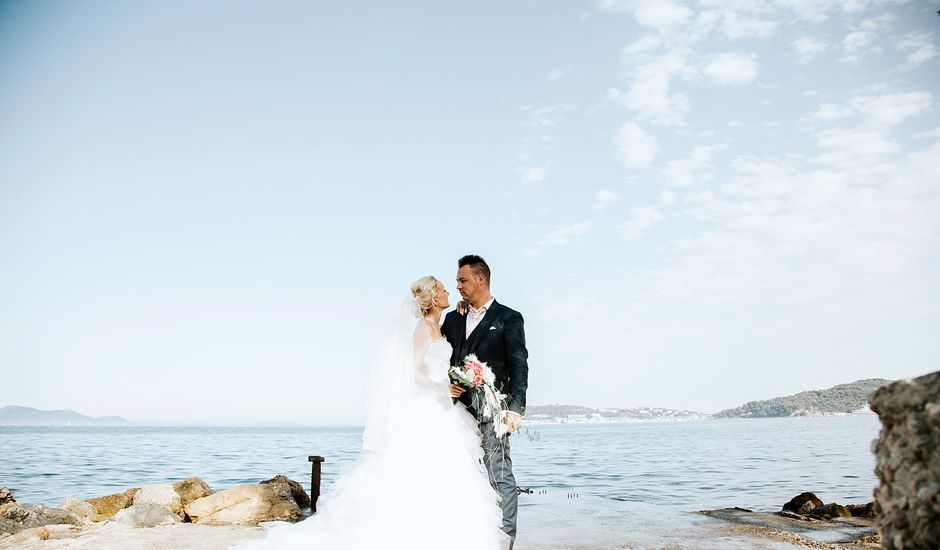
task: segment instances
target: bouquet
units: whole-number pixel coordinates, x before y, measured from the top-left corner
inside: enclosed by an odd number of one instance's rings
[[[481,413],[484,418],[493,420],[494,430],[497,436],[502,436],[509,430],[503,420],[507,411],[506,402],[507,396],[499,391],[495,386],[495,376],[491,369],[486,363],[479,360],[474,354],[470,354],[459,365],[450,367],[448,374],[452,383],[464,387],[478,395],[481,406]]]

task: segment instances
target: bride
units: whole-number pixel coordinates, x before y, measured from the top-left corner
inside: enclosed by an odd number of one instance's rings
[[[231,550],[284,550],[305,548],[328,550],[374,550],[378,548],[420,550],[495,550],[509,542],[501,530],[502,516],[498,496],[480,472],[478,463],[482,453],[478,424],[461,403],[451,403],[448,372],[451,347],[440,331],[441,312],[450,307],[448,292],[440,281],[428,275],[414,282],[397,321],[384,341],[371,380],[368,417],[363,435],[363,452],[352,469],[340,477],[318,504],[318,513],[297,524],[277,524],[268,531],[265,538],[242,543]]]

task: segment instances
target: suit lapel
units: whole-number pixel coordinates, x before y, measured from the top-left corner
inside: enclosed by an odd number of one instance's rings
[[[460,363],[464,356],[463,352],[466,348],[466,314],[460,315],[458,312],[456,325],[453,331],[455,338],[452,343],[452,345],[455,351],[455,365]]]
[[[489,329],[496,317],[501,306],[494,300],[491,306],[487,311],[483,318],[469,336],[466,347],[466,354],[474,353],[476,347],[482,337]],[[464,328],[466,325],[464,322]],[[464,332],[466,331],[465,327]]]

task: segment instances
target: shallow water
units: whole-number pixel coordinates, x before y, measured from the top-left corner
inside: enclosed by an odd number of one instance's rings
[[[518,484],[529,488],[630,502],[641,502],[690,510],[736,506],[762,510],[777,509],[798,492],[815,491],[825,502],[869,502],[876,483],[870,446],[880,427],[873,414],[839,417],[720,420],[668,423],[554,425],[528,426],[528,434],[513,435],[512,452]],[[327,490],[337,475],[358,457],[361,429],[324,428],[20,428],[0,427],[0,486],[8,486],[21,502],[56,504],[66,497],[91,498],[137,486],[200,476],[216,489],[256,482],[281,473],[308,485],[310,472],[307,455],[324,455],[323,488]]]

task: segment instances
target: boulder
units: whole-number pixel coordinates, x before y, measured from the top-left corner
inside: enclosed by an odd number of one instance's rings
[[[809,516],[827,520],[835,518],[846,517],[852,517],[852,514],[843,506],[836,503],[831,503],[816,507],[806,514]]]
[[[21,505],[15,502],[11,502],[0,506],[0,517],[10,521],[1,524],[7,532],[16,532],[26,529],[56,524],[68,524],[78,526],[83,526],[83,521],[69,511],[40,505]]]
[[[39,527],[24,529],[19,531],[4,543],[10,545],[9,548],[15,548],[32,544],[34,545],[50,538],[50,533],[47,527]]]
[[[81,532],[80,528],[68,525],[51,525],[47,526],[24,529],[18,532],[14,535],[7,535],[7,538],[0,538],[0,548],[18,549],[25,548],[43,548],[47,546],[41,541],[52,540],[58,540],[66,538],[71,538]]]
[[[274,478],[260,482],[261,484],[280,483],[284,483],[288,485],[292,496],[297,504],[301,508],[309,508],[311,505],[311,499],[301,484],[283,475],[277,475]]]
[[[868,397],[871,409],[878,414],[883,428],[872,447],[876,460],[875,472],[881,484],[875,489],[876,515],[884,549],[940,548],[940,447],[940,371],[916,378],[896,382],[880,387]]]
[[[155,504],[169,509],[181,519],[183,516],[183,507],[180,495],[175,491],[173,486],[169,484],[163,484],[143,488],[134,495],[133,500],[133,505],[142,504]]]
[[[135,528],[146,528],[176,524],[181,522],[181,518],[167,507],[152,503],[136,503],[118,512],[109,522]]]
[[[58,507],[61,509],[66,510],[72,513],[80,519],[86,525],[94,522],[97,515],[95,508],[89,502],[77,500],[73,497],[67,497],[65,501]]]
[[[850,504],[845,507],[853,517],[870,518],[874,518],[876,515],[874,509],[874,502],[869,502],[868,504],[860,505]]]
[[[783,511],[804,515],[808,514],[812,510],[817,507],[822,506],[824,503],[811,492],[804,492],[790,500],[790,501],[783,505]]]
[[[0,505],[6,504],[10,502],[16,502],[12,492],[6,487],[0,487]]]
[[[133,500],[136,493],[140,491],[140,488],[132,488],[125,492],[89,499],[87,502],[93,506],[96,513],[94,521],[99,522],[104,521],[111,518],[121,510],[133,504]]]
[[[214,525],[235,524],[255,525],[265,521],[296,521],[304,517],[291,492],[289,485],[285,483],[264,484],[239,486],[195,500],[186,506],[185,511],[193,523]]]
[[[17,522],[14,521],[1,516],[0,517],[0,537],[14,533],[20,530]]]
[[[201,479],[197,477],[192,477],[185,480],[179,481],[172,484],[174,491],[180,496],[181,506],[183,508],[191,502],[210,495],[214,493],[208,485]]]

